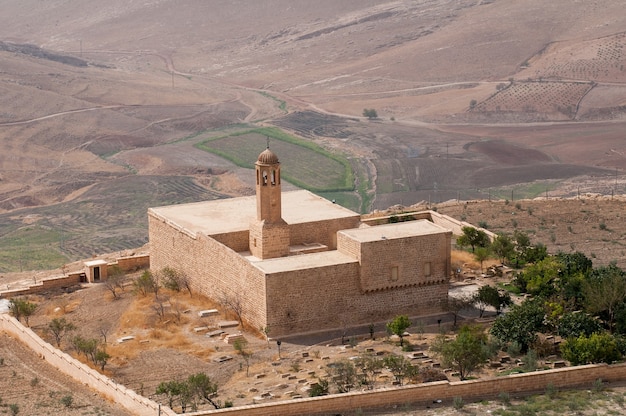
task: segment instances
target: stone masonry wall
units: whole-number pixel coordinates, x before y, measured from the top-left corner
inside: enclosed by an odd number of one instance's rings
[[[289,335],[385,321],[401,313],[412,316],[432,314],[442,312],[443,303],[447,298],[448,282],[363,293],[360,288],[359,279],[359,266],[356,262],[274,274],[267,276],[267,293],[268,323],[272,329],[272,336]]]
[[[211,237],[235,251],[240,252],[249,251],[249,233],[246,229],[246,231],[233,232],[221,234],[213,235]]]
[[[612,365],[600,364],[534,372],[487,379],[453,382],[444,381],[399,387],[399,388],[340,394],[310,398],[296,399],[259,405],[244,406],[213,411],[191,413],[190,416],[199,416],[212,414],[246,416],[262,416],[270,414],[274,416],[288,416],[353,413],[361,409],[365,415],[368,409],[380,408],[395,409],[407,403],[429,405],[435,400],[442,400],[444,405],[451,405],[454,397],[460,397],[466,401],[476,401],[496,398],[501,392],[508,392],[512,397],[544,392],[549,385],[559,389],[575,387],[591,388],[595,380],[600,379],[604,382],[618,382],[626,379],[626,363]],[[436,409],[430,410],[436,415]]]
[[[264,221],[254,221],[250,224],[249,239],[249,248],[252,255],[258,258],[265,259],[289,256],[289,250],[290,232],[289,227],[285,222],[277,223],[268,223]]]
[[[356,215],[352,217],[298,224],[290,224],[290,245],[298,245],[310,243],[319,243],[325,245],[331,250],[335,250],[337,246],[336,236],[338,231],[344,229],[349,229],[358,227],[360,222],[360,216]]]
[[[360,278],[361,288],[366,291],[370,291],[402,286],[431,284],[448,280],[449,270],[447,251],[450,246],[450,233],[442,233],[410,237],[399,239],[392,239],[361,243],[361,273]]]
[[[208,237],[200,235],[194,236],[176,229],[156,216],[149,214],[149,235],[151,247],[151,266],[153,270],[158,270],[166,266],[172,267],[185,273],[189,276],[192,290],[217,301],[225,296],[232,300],[239,302],[243,306],[242,315],[245,321],[256,328],[266,326],[265,315],[265,280],[262,272],[252,266],[243,258],[231,249]]]
[[[117,384],[109,378],[90,368],[62,351],[55,348],[44,341],[29,328],[24,327],[20,322],[6,314],[0,314],[0,330],[9,332],[30,348],[43,359],[64,373],[113,400],[118,404],[129,410],[132,414],[150,416],[158,414],[165,416],[173,416],[177,415],[172,410],[138,394],[122,385]]]

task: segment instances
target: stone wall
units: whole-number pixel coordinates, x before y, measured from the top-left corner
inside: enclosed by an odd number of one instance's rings
[[[263,327],[267,325],[265,318],[265,279],[263,273],[256,268],[250,266],[249,262],[232,249],[209,237],[201,235],[194,236],[179,229],[156,216],[149,214],[149,235],[151,247],[151,268],[156,271],[167,266],[172,267],[183,272],[190,277],[191,290],[220,302],[225,297],[242,306],[242,316],[247,323],[255,328]]]
[[[425,219],[452,231],[453,234],[458,236],[462,234],[462,227],[467,226],[476,228],[483,231],[492,239],[496,237],[496,234],[486,229],[478,227],[474,225],[437,212],[428,210],[430,211],[426,211],[414,212],[363,219],[363,223],[373,226],[387,224],[393,219],[401,221],[408,221]]]
[[[356,214],[354,217],[340,218],[336,219],[297,224],[290,225],[290,245],[298,245],[310,243],[319,243],[326,246],[331,250],[337,249],[337,232],[343,229],[347,229],[358,228],[360,221],[360,216]]]
[[[0,297],[8,298],[43,293],[50,290],[55,290],[68,288],[77,285],[81,282],[81,276],[85,272],[75,272],[67,275],[49,277],[36,282],[27,287],[16,289],[7,289],[0,292]],[[120,267],[125,272],[131,272],[150,267],[150,255],[140,255],[118,258],[115,263],[111,263],[106,266],[110,267],[116,265]]]
[[[146,269],[150,267],[150,255],[139,255],[137,256],[133,256],[117,258],[115,262],[119,268],[125,272],[131,272],[143,269]]]
[[[444,405],[452,405],[453,397],[460,397],[466,401],[494,399],[502,392],[507,392],[513,397],[545,392],[549,385],[559,389],[577,387],[591,388],[594,382],[600,378],[604,382],[618,382],[626,379],[626,363],[609,366],[605,364],[590,365],[543,371],[479,380],[452,382],[445,381],[406,386],[398,388],[361,392],[355,392],[310,398],[296,399],[259,405],[254,405],[209,411],[190,413],[189,416],[199,416],[213,414],[231,414],[239,416],[262,416],[270,414],[274,416],[288,416],[325,414],[358,413],[359,409],[389,408],[394,409],[406,404],[432,405],[434,400],[442,400]]]
[[[0,292],[0,297],[5,298],[12,298],[17,296],[21,296],[42,293],[51,290],[63,289],[77,285],[80,283],[80,275],[83,273],[73,273],[66,276],[59,276],[42,279],[36,283],[33,282],[33,284],[25,288],[13,289],[8,289]]]
[[[438,260],[433,260],[431,277],[411,286],[393,287],[377,287],[367,293],[360,282],[360,266],[356,259],[338,253],[338,262],[332,261],[323,266],[315,266],[266,275],[238,253],[209,237],[201,235],[194,236],[154,215],[149,215],[149,233],[151,245],[151,267],[155,270],[168,266],[182,271],[190,277],[192,290],[224,304],[221,299],[226,296],[240,304],[243,318],[254,329],[270,325],[273,337],[339,328],[348,326],[381,322],[389,319],[401,312],[413,316],[434,314],[442,312],[448,288],[445,270],[449,266],[444,259],[449,258],[449,235],[441,234],[432,240],[427,237],[423,244],[412,244],[395,256],[402,264],[422,258],[418,251],[422,250],[434,256],[443,256]],[[372,259],[384,259],[388,255],[372,247]],[[391,253],[396,251],[395,243],[389,240]],[[380,260],[373,260],[365,268],[374,266]],[[338,221],[332,227],[339,226],[342,222]],[[383,240],[381,248],[388,242]]]
[[[127,409],[132,413],[138,415],[153,416],[159,414],[165,416],[175,416],[175,412],[168,408],[137,394],[124,386],[117,384],[107,377],[94,370],[67,354],[53,347],[44,341],[29,328],[25,327],[15,319],[6,314],[0,314],[0,330],[8,332],[25,344],[42,358],[62,372],[93,389]]]
[[[359,264],[355,261],[329,266],[271,274],[267,276],[267,295],[268,321],[272,329],[272,336],[288,335],[381,322],[395,316],[400,312],[413,316],[434,314],[442,311],[442,300],[447,299],[448,281],[435,284],[374,291],[365,293],[360,289],[359,278]]]
[[[358,258],[361,264],[360,279],[361,290],[372,291],[403,287],[413,285],[437,284],[448,280],[450,272],[448,251],[450,247],[450,233],[439,233],[441,234],[420,235],[398,239],[392,239],[364,242],[360,243],[360,252]],[[353,243],[348,246],[350,252],[354,250]],[[343,251],[343,247],[339,248]]]

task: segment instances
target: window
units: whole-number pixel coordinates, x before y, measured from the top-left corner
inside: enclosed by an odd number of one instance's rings
[[[430,277],[431,275],[431,262],[427,262],[425,263],[424,264],[424,276],[426,277]]]
[[[395,281],[394,282],[398,280],[399,273],[398,270],[398,266],[393,266],[391,269],[391,278],[390,276],[391,281]]]

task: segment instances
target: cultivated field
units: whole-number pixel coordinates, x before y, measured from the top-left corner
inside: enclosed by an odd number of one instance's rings
[[[504,196],[513,191],[531,197],[549,189],[555,195],[574,195],[581,183],[584,192],[625,193],[623,171],[626,167],[623,133],[626,120],[626,79],[624,46],[626,21],[620,1],[604,1],[601,7],[585,2],[527,0],[477,1],[323,1],[313,4],[303,0],[241,5],[223,0],[148,1],[140,3],[83,1],[70,7],[61,1],[7,1],[0,17],[0,108],[0,272],[56,267],[65,262],[108,251],[135,247],[146,242],[146,211],[149,206],[250,194],[252,172],[195,145],[208,138],[233,135],[245,124],[253,129],[276,126],[311,147],[294,148],[275,140],[285,178],[360,212],[401,204]],[[261,135],[245,142],[219,140],[247,153],[249,162],[265,147]],[[362,116],[363,108],[375,108],[380,118],[369,121]],[[292,159],[302,149],[321,149]]]

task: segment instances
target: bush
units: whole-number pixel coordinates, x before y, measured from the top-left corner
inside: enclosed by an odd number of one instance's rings
[[[60,400],[61,404],[67,408],[71,407],[72,403],[73,403],[73,399],[72,395],[65,395],[67,396],[63,396]]]
[[[372,119],[376,119],[378,116],[377,111],[374,109],[364,109],[363,112],[363,116],[366,117],[371,120]]]
[[[570,338],[561,344],[561,353],[564,359],[568,360],[574,365],[579,365],[597,363],[605,363],[609,364],[621,359],[622,355],[618,348],[617,341],[613,335],[607,333],[601,334],[595,333],[588,337],[582,335],[577,338]]]
[[[311,397],[315,397],[319,396],[326,395],[329,393],[329,384],[328,380],[318,378],[318,379],[317,383],[312,384],[310,389],[309,392],[309,396]]]
[[[459,410],[463,408],[465,404],[464,403],[463,399],[460,397],[454,397],[453,400],[453,405],[455,409]]]
[[[593,317],[583,312],[570,312],[561,316],[558,323],[558,335],[564,338],[578,337],[582,335],[588,337],[595,333],[602,332],[602,325]]]

